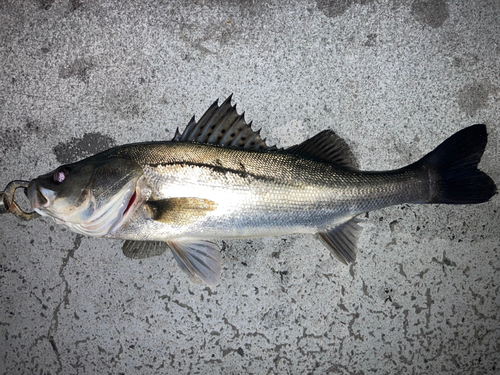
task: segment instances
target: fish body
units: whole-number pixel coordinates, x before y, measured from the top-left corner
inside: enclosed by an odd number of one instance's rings
[[[392,171],[372,172],[360,171],[345,143],[328,129],[301,144],[285,149],[270,148],[235,109],[229,97],[221,106],[215,102],[197,123],[192,119],[183,133],[177,132],[172,141],[133,144],[116,147],[73,164],[63,166],[32,181],[28,189],[28,196],[34,209],[76,232],[92,236],[124,239],[123,254],[133,258],[142,258],[161,254],[169,247],[182,270],[212,286],[219,282],[222,262],[217,246],[209,239],[251,238],[302,233],[318,234],[323,243],[344,263],[355,261],[357,239],[361,231],[356,215],[400,203],[441,203],[466,204],[486,202],[496,193],[496,186],[488,176],[476,168],[488,139],[484,125],[476,125],[460,131],[420,160],[406,167]]]
[[[161,144],[132,145],[117,151],[118,155],[132,158],[145,171],[142,180],[152,202],[177,199],[180,205],[164,208],[167,212],[162,220],[151,220],[155,212],[154,205],[144,204],[130,220],[107,236],[111,237],[138,240],[230,238],[249,238],[284,235],[292,233],[315,233],[324,232],[345,222],[360,213],[404,202],[416,202],[429,196],[428,171],[423,169],[394,171],[375,174],[356,171],[338,167],[334,164],[283,152],[250,151],[196,143],[172,142]]]

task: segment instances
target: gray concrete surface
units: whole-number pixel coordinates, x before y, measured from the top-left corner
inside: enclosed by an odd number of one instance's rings
[[[233,93],[238,105],[271,142],[283,147],[294,144],[330,127],[347,140],[363,169],[380,170],[395,168],[416,160],[454,132],[474,123],[486,123],[490,138],[481,167],[500,183],[500,3],[496,1],[233,1],[110,1],[50,0],[0,1],[0,188],[13,179],[28,179],[116,144],[172,138],[177,125],[183,128],[194,113],[199,117],[214,100]],[[0,374],[308,374],[497,374],[500,370],[499,198],[498,194],[489,203],[475,206],[399,206],[366,214],[357,263],[345,268],[312,235],[221,242],[224,265],[222,285],[214,289],[190,284],[169,255],[138,261],[123,257],[119,242],[78,236],[45,218],[25,223],[5,214],[0,219]]]

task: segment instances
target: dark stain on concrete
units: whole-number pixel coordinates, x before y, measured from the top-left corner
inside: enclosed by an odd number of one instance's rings
[[[111,138],[105,135],[98,133],[87,133],[81,138],[73,138],[68,142],[62,142],[53,148],[54,153],[58,162],[62,164],[70,163],[106,150],[115,146],[116,142]]]
[[[51,8],[54,2],[54,0],[36,0],[39,5],[43,10],[47,10]]]
[[[70,11],[74,12],[75,11],[79,8],[81,7],[82,3],[80,0],[70,0],[69,3],[69,7]]]
[[[368,47],[372,47],[376,45],[377,43],[377,36],[379,36],[375,33],[372,33],[367,35],[367,38],[364,44],[364,46]]]
[[[87,84],[89,77],[89,72],[94,66],[92,62],[86,59],[75,59],[72,63],[65,65],[60,66],[59,71],[59,78],[66,79],[74,77],[83,82]]]
[[[238,28],[232,20],[225,20],[225,21],[213,23],[205,27],[202,27],[196,23],[183,22],[179,24],[180,32],[179,37],[194,49],[195,55],[186,50],[186,53],[181,57],[188,62],[195,59],[196,55],[205,56],[210,55],[216,52],[210,49],[211,42],[215,41],[219,43],[221,46],[230,45],[237,41],[239,33]]]
[[[363,5],[374,2],[372,0],[317,0],[316,3],[317,8],[323,12],[326,16],[330,18],[334,18],[340,16],[346,12],[354,3]]]
[[[332,18],[340,16],[345,13],[352,4],[353,0],[339,0],[341,1],[335,0],[331,1],[327,0],[317,0],[316,4],[318,9],[322,11],[327,17]]]
[[[106,93],[103,99],[103,106],[105,110],[116,115],[124,119],[137,118],[143,116],[146,112],[146,107],[141,101],[141,94],[136,90],[121,90],[113,89]]]
[[[447,2],[444,0],[415,0],[411,5],[411,13],[415,20],[430,26],[433,28],[440,28],[449,17],[449,10]]]
[[[0,129],[0,163],[3,159],[3,158],[8,150],[16,149],[16,150],[20,151],[23,144],[29,139],[34,136],[40,137],[41,126],[37,120],[27,119],[23,127]]]
[[[494,94],[498,92],[499,88],[495,86],[488,83],[474,83],[469,85],[464,86],[458,93],[456,98],[459,107],[461,111],[466,113],[469,116],[474,116],[479,109],[486,107],[489,95]]]

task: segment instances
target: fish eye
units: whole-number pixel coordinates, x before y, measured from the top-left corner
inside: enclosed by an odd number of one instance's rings
[[[53,181],[55,184],[59,184],[63,182],[66,178],[69,173],[69,171],[68,170],[63,168],[55,171],[53,177]]]

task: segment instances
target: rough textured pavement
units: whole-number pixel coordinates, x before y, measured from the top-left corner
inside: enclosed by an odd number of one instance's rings
[[[500,3],[496,1],[463,2],[366,0],[312,1],[105,1],[1,0],[0,11],[0,189],[13,179],[31,179],[60,165],[122,143],[170,139],[178,126],[183,128],[194,113],[199,117],[214,100],[233,93],[239,108],[272,143],[287,147],[330,127],[347,140],[363,169],[382,170],[400,167],[418,159],[454,132],[474,123],[487,123],[489,142],[480,167],[500,183]],[[82,237],[60,227],[47,218],[22,223],[9,215],[0,216],[0,373],[5,374],[288,374],[497,374],[500,370],[500,215],[498,194],[488,203],[475,206],[398,206],[365,215],[357,262],[348,268],[337,262],[313,235],[219,242],[224,259],[223,284],[213,289],[189,283],[169,254],[140,261],[124,258],[119,242]]]

